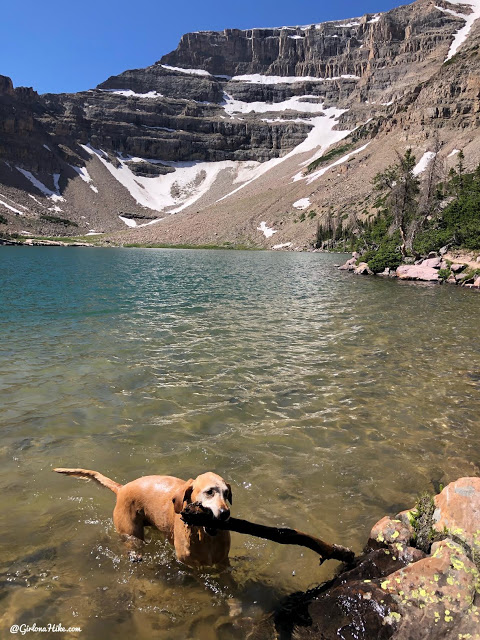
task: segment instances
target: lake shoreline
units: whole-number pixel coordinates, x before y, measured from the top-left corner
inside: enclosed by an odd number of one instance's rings
[[[351,258],[342,265],[336,267],[340,270],[352,272],[356,275],[364,275],[385,277],[409,281],[437,284],[451,284],[480,291],[480,254],[477,258],[475,253],[463,253],[460,251],[439,253],[431,252],[427,258],[403,263],[396,269],[386,268],[382,273],[374,273],[369,267],[368,263],[361,261],[361,256],[354,251]]]

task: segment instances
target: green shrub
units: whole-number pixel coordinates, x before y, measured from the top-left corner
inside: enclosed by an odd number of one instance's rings
[[[452,234],[446,229],[427,228],[416,235],[413,245],[413,249],[420,255],[428,255],[429,252],[438,250],[447,244],[452,241]]]
[[[368,261],[369,268],[375,273],[381,273],[387,268],[395,270],[399,267],[402,261],[402,255],[397,245],[392,242],[386,242],[380,246],[374,254]]]
[[[77,223],[67,219],[62,218],[57,216],[45,214],[40,215],[40,219],[45,221],[48,222],[56,224],[61,224],[65,226],[71,226],[78,227]]]
[[[353,143],[349,143],[336,148],[331,150],[314,161],[308,165],[306,173],[310,173],[316,169],[320,166],[330,161],[339,156],[343,156],[353,147]]]
[[[445,268],[443,269],[439,269],[438,274],[438,275],[441,280],[445,280],[451,275],[451,271],[449,268]]]
[[[1,214],[0,215],[0,224],[7,224],[8,222],[7,218]]]

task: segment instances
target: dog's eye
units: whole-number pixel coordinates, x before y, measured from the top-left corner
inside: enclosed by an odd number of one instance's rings
[[[205,492],[207,496],[213,496],[214,494],[214,489],[210,489]]]

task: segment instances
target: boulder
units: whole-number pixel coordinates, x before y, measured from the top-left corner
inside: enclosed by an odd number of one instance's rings
[[[451,265],[450,270],[455,274],[462,272],[466,267],[468,265],[457,263],[455,263]]]
[[[358,275],[373,275],[373,273],[370,269],[367,263],[363,262],[362,262],[354,269],[354,273]]]
[[[480,478],[462,478],[446,486],[441,493],[434,498],[436,509],[434,513],[434,528],[439,532],[448,531],[455,539],[460,540],[470,549],[473,555],[480,557]]]
[[[433,544],[431,555],[391,574],[380,583],[381,588],[397,602],[398,627],[394,636],[395,640],[423,640],[464,637],[453,634],[461,623],[464,631],[475,635],[465,636],[473,639],[480,626],[480,612],[474,604],[478,572],[474,564],[466,555],[461,546],[447,539]]]
[[[409,545],[415,534],[414,530],[410,522],[407,523],[400,519],[393,519],[387,516],[385,517],[375,524],[371,531],[370,535],[369,546],[373,543],[378,543],[382,545],[402,543],[402,544]]]
[[[480,288],[480,277],[477,277],[474,282],[474,287],[479,288]]]
[[[480,556],[480,478],[463,478],[449,485],[435,498],[423,497],[415,508],[398,514],[394,517],[384,517],[373,526],[368,543],[363,554],[333,579],[306,592],[293,594],[282,605],[275,615],[276,628],[281,637],[299,640],[377,639],[408,640],[480,640],[480,577],[478,563]],[[426,533],[431,546],[426,553],[414,547],[422,533]]]
[[[415,280],[436,282],[439,280],[438,271],[431,267],[427,267],[420,265],[401,265],[396,272],[398,278],[404,280]]]
[[[339,266],[339,270],[346,270],[353,271],[356,267],[357,258],[353,257],[352,258],[348,260],[345,264],[340,267]]]
[[[440,269],[442,260],[441,259],[437,257],[433,257],[422,261],[420,265],[420,266],[425,267],[430,267],[436,269]]]

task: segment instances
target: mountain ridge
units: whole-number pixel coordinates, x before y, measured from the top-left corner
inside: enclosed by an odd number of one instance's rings
[[[183,36],[177,48],[146,69],[130,70],[107,79],[95,89],[75,94],[36,94],[33,90],[15,89],[6,78],[0,82],[3,145],[0,141],[0,210],[10,231],[49,235],[104,233],[115,242],[225,242],[264,246],[307,247],[314,234],[316,222],[333,207],[352,216],[371,213],[367,184],[374,171],[383,168],[397,147],[413,146],[421,158],[428,150],[430,136],[440,130],[446,160],[453,140],[464,137],[467,162],[477,162],[478,85],[478,22],[470,24],[468,36],[455,56],[448,57],[457,35],[469,22],[466,6],[444,1],[419,0],[385,13],[303,27],[199,32]],[[304,168],[336,145],[346,146],[345,153],[307,176]],[[366,205],[361,209],[349,193],[362,194]],[[299,221],[303,206],[316,215]],[[55,216],[72,221],[70,226],[54,221]],[[267,237],[264,228],[276,231]]]

